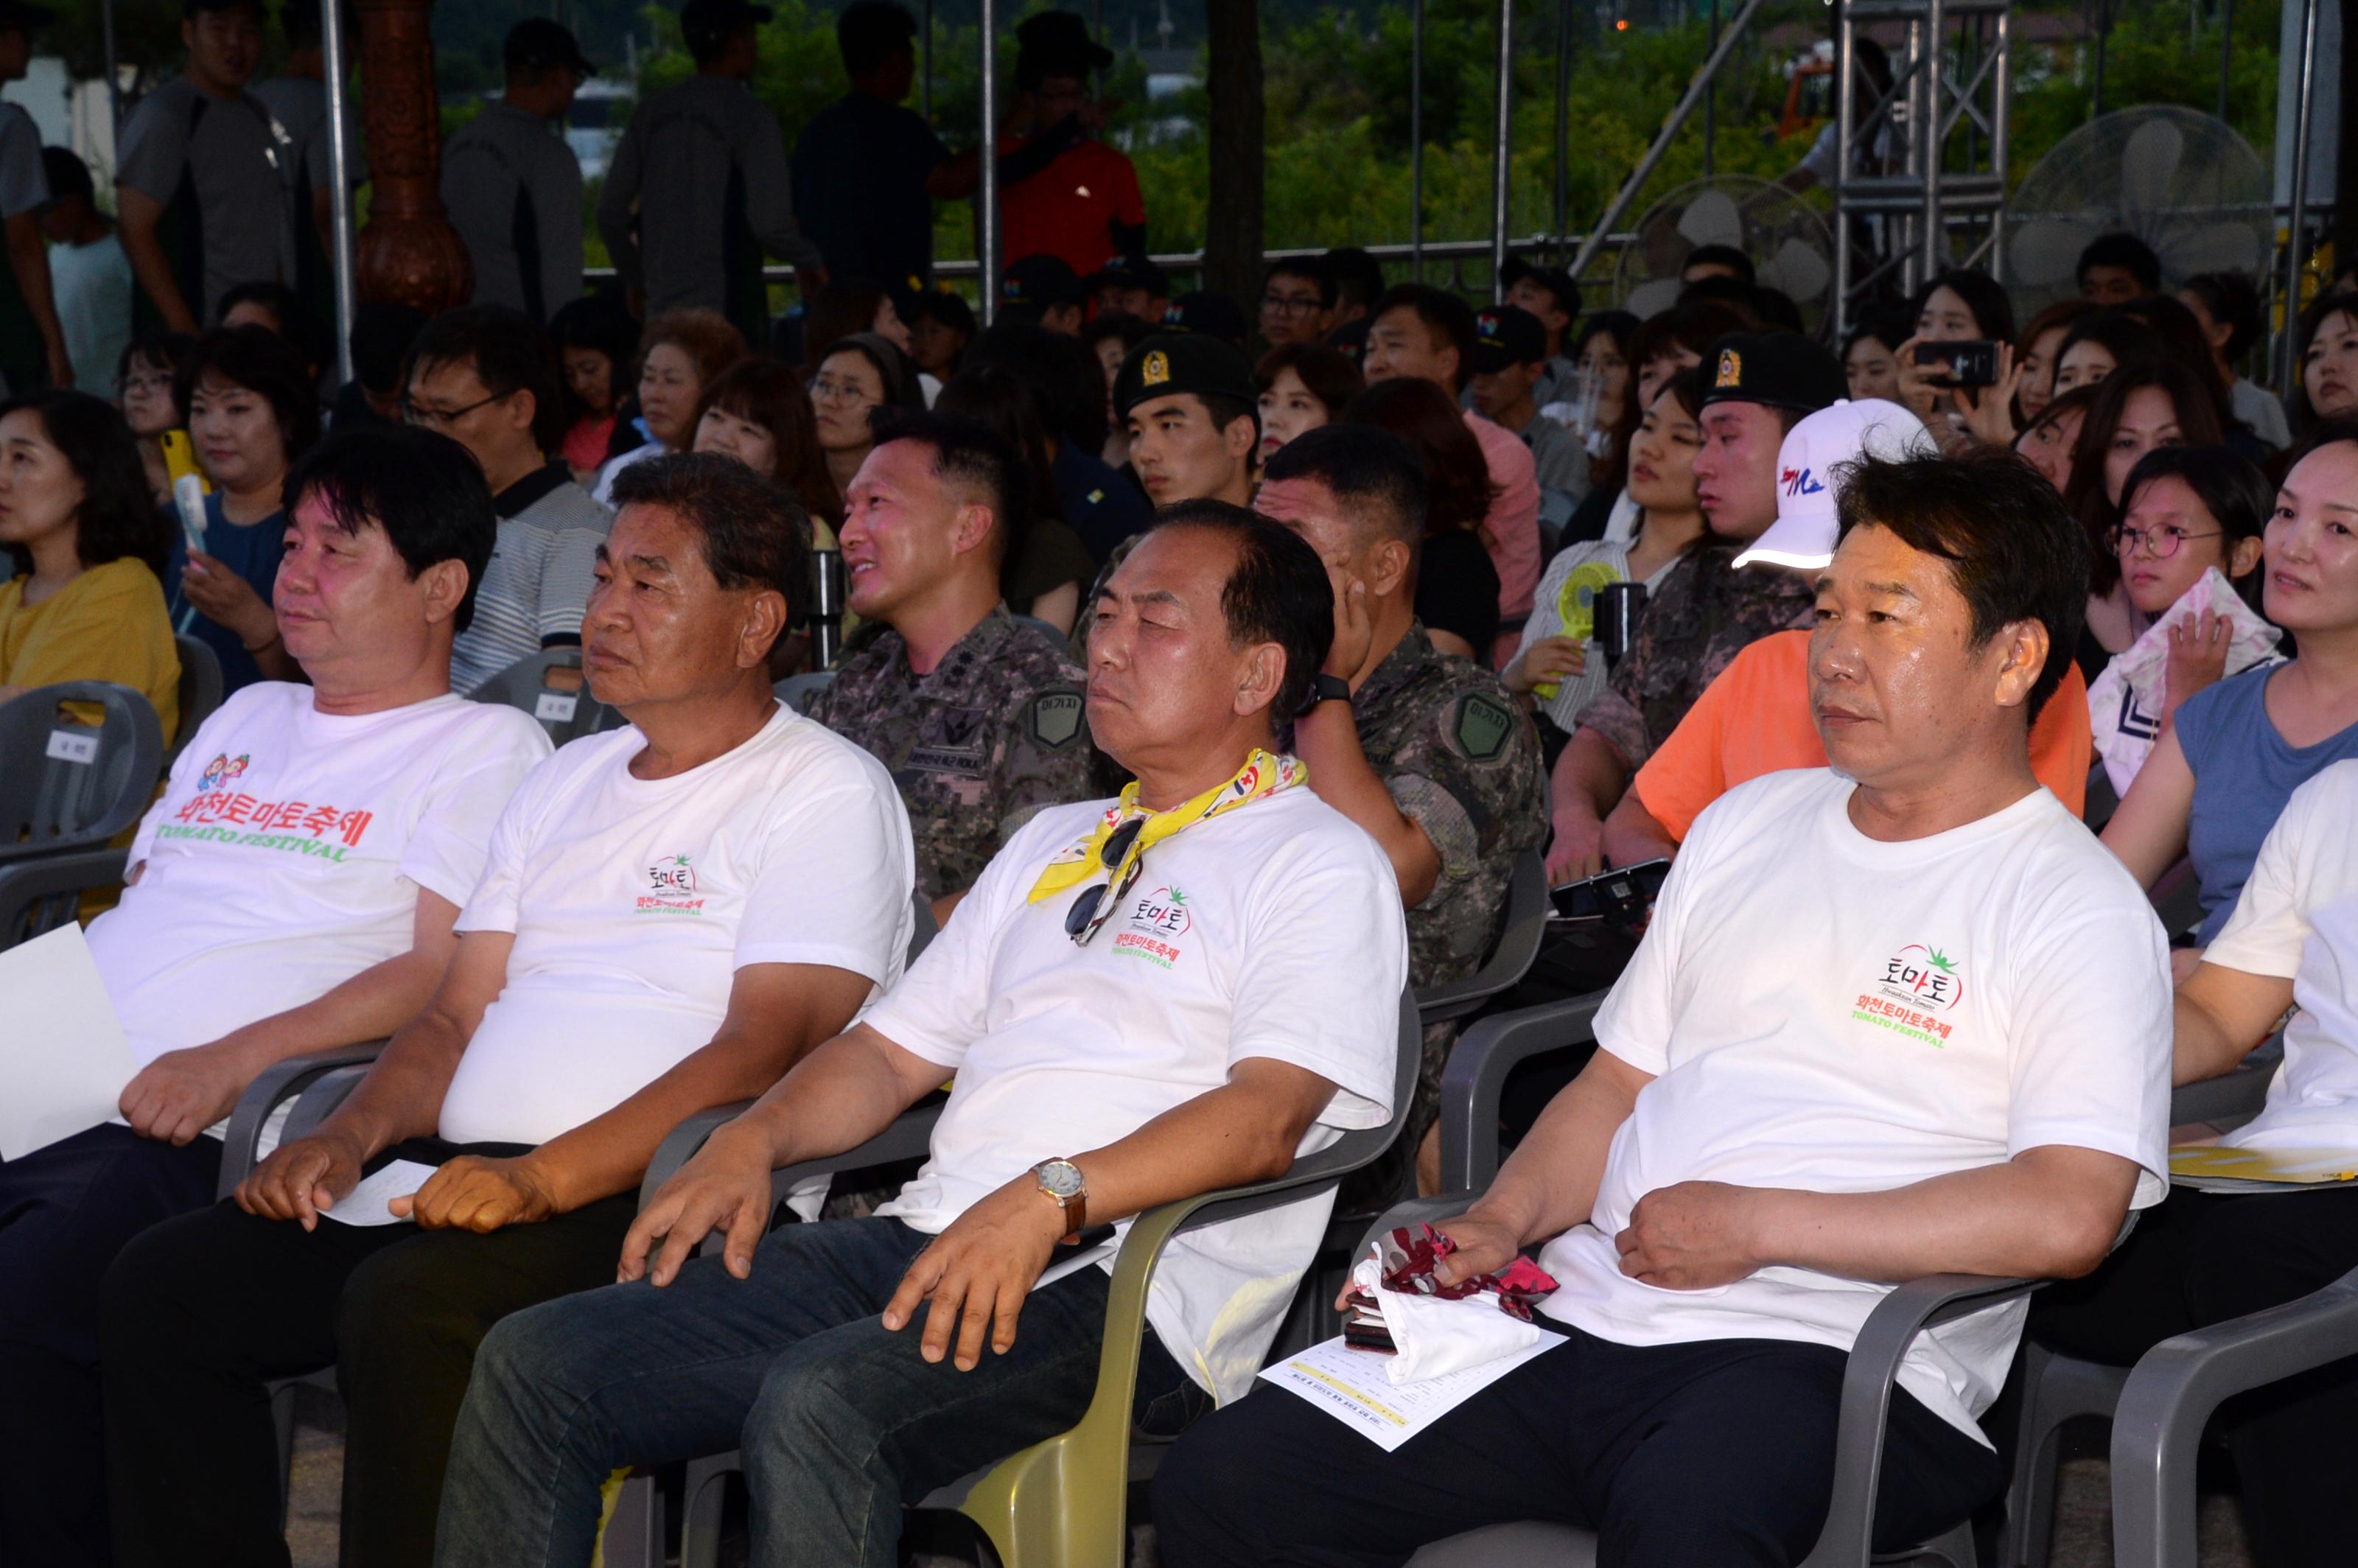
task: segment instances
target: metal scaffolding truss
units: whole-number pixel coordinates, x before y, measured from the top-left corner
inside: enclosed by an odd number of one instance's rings
[[[1945,266],[1978,264],[2002,281],[2008,135],[2010,7],[2006,0],[1844,0],[1836,27],[1835,330],[1844,334],[1858,309],[1888,292],[1911,293]],[[1892,82],[1884,90],[1852,66],[1855,46],[1870,29],[1887,36],[1896,27],[1903,36],[1890,58]]]

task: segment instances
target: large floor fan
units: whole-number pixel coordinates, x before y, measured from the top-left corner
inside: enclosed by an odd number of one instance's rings
[[[1671,307],[1681,288],[1680,274],[1691,252],[1704,244],[1734,244],[1754,259],[1759,284],[1779,289],[1797,301],[1806,324],[1814,330],[1830,302],[1833,272],[1831,238],[1824,222],[1806,204],[1775,183],[1748,176],[1721,175],[1682,185],[1653,204],[1635,223],[1635,241],[1620,253],[1614,290],[1623,308],[1643,318]]]

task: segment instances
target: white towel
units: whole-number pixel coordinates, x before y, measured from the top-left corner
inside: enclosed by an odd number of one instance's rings
[[[2230,676],[2273,658],[2282,632],[2249,608],[2215,567],[2202,576],[2127,649],[2114,658],[2087,689],[2094,746],[2117,793],[2125,795],[2158,740],[2166,697],[2170,628],[2208,610],[2227,618],[2233,626],[2224,674]]]
[[[1388,1381],[1397,1386],[1465,1370],[1527,1349],[1540,1342],[1542,1330],[1501,1310],[1497,1295],[1485,1292],[1454,1301],[1381,1287],[1382,1265],[1372,1252],[1353,1269],[1354,1285],[1376,1300],[1397,1351],[1384,1363]]]

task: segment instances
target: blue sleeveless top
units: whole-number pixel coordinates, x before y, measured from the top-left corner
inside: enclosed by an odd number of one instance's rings
[[[2203,917],[2196,939],[2205,946],[2217,935],[2234,906],[2258,851],[2294,789],[2333,762],[2358,757],[2358,725],[2353,725],[2309,747],[2294,747],[2284,739],[2266,714],[2264,697],[2269,678],[2287,665],[2279,661],[2221,681],[2188,698],[2175,716],[2176,735],[2195,780],[2189,827],[2189,855],[2198,880]]]

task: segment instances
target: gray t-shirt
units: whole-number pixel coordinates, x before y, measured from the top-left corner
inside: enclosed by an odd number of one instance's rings
[[[494,500],[501,516],[493,551],[476,597],[471,623],[452,643],[451,689],[467,695],[493,676],[558,640],[577,640],[594,579],[595,554],[611,526],[611,514],[569,479],[562,466],[554,464],[506,488]]]
[[[13,103],[0,103],[0,220],[39,210],[51,200],[42,158],[40,134],[27,111]]]
[[[1519,435],[1533,456],[1536,481],[1542,490],[1559,492],[1575,502],[1585,498],[1589,489],[1590,455],[1577,436],[1566,427],[1543,416],[1535,416]]]
[[[177,244],[175,271],[189,308],[203,324],[214,320],[221,295],[238,285],[253,282],[295,283],[296,271],[288,177],[301,151],[258,98],[244,92],[217,100],[183,77],[166,82],[146,96],[124,128],[116,180],[167,207],[168,248]]]
[[[469,250],[474,271],[473,303],[503,305],[520,310],[542,323],[582,293],[582,178],[577,157],[547,121],[523,109],[495,102],[451,136],[443,148],[441,194],[451,222]]]
[[[299,169],[305,188],[323,191],[335,178],[335,165],[328,146],[328,84],[305,76],[274,76],[268,81],[254,83],[253,91],[295,145],[294,168]],[[356,190],[368,182],[368,154],[361,146],[361,94],[355,91],[344,93],[344,151],[352,165],[343,171]]]
[[[597,225],[625,286],[644,286],[648,316],[689,306],[729,310],[730,274],[747,240],[797,268],[817,264],[820,254],[794,223],[785,150],[777,120],[738,80],[720,76],[697,75],[642,101],[614,156],[598,204]],[[637,241],[631,234],[633,204],[637,218]]]

